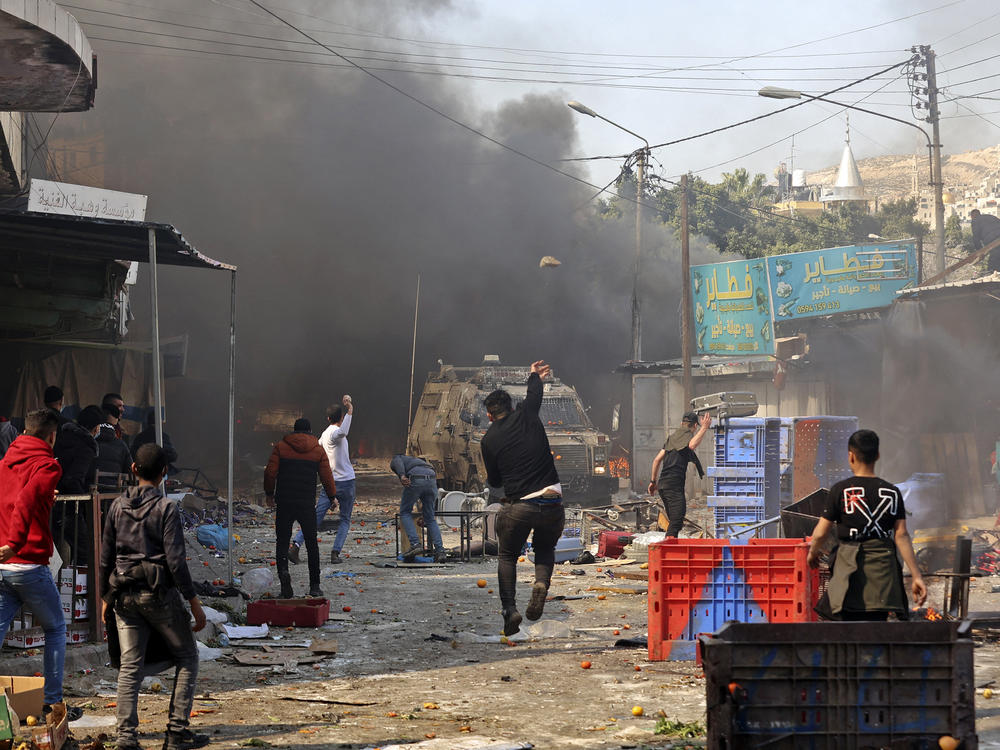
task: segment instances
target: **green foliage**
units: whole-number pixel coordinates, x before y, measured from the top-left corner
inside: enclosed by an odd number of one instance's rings
[[[705,727],[699,722],[682,722],[669,719],[664,716],[660,716],[657,721],[654,734],[659,735],[688,738],[693,738],[703,736],[706,732]]]
[[[915,219],[917,204],[915,199],[903,199],[883,204],[873,214],[857,204],[843,204],[826,211],[814,218],[799,216],[788,218],[776,215],[774,205],[778,198],[775,187],[767,185],[764,174],[751,175],[747,170],[742,168],[723,174],[721,182],[713,184],[693,175],[689,177],[688,219],[690,232],[704,237],[720,251],[750,258],[868,242],[871,234],[889,241],[927,234],[928,227]],[[644,203],[655,206],[653,219],[679,232],[682,195],[679,184],[662,183],[654,176],[649,180]],[[621,218],[631,212],[630,202],[617,197],[600,204],[599,213],[605,219]],[[635,186],[629,173],[619,180],[619,196],[634,196]]]
[[[973,250],[973,243],[971,229],[963,229],[962,223],[958,215],[953,213],[945,222],[945,244],[948,249],[957,249],[967,253]]]

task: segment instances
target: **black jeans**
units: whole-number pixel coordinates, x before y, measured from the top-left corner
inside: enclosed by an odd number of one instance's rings
[[[501,603],[504,610],[516,608],[516,563],[529,534],[533,533],[532,542],[535,558],[535,580],[549,586],[553,570],[555,547],[562,533],[565,520],[565,513],[561,502],[553,503],[533,503],[526,500],[506,505],[499,511],[496,524],[498,543],[498,580]]]
[[[669,522],[666,532],[666,537],[677,537],[682,529],[686,512],[686,499],[683,488],[678,489],[670,488],[659,488],[659,493],[660,497],[663,502],[665,511]]]
[[[117,698],[118,737],[119,742],[133,742],[137,739],[138,725],[137,707],[140,685],[144,672],[146,648],[153,630],[157,631],[169,648],[175,665],[175,681],[169,706],[168,731],[178,733],[188,728],[195,690],[199,663],[198,651],[190,623],[190,617],[176,588],[162,592],[142,591],[122,593],[114,606],[121,652],[121,667],[119,671]]]
[[[307,553],[310,587],[318,586],[320,581],[320,568],[315,503],[284,503],[278,502],[275,509],[276,547],[276,565],[279,576],[288,573],[288,551],[294,522],[298,522],[304,537],[304,543]]]

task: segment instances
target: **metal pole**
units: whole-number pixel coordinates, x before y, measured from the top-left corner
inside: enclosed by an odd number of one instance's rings
[[[419,273],[417,277],[415,303],[413,325],[412,348],[411,353],[411,367],[409,397],[407,426],[406,447],[407,453],[409,449],[408,442],[409,432],[412,425],[413,415],[412,402],[413,404],[414,386],[415,355],[417,336],[418,317],[420,292],[420,284],[421,278]]]
[[[646,154],[646,149],[639,149],[638,154],[636,176],[636,194],[635,233],[636,253],[634,266],[633,285],[631,306],[632,320],[632,341],[631,360],[636,362],[641,361],[641,319],[639,295],[638,287],[641,269],[642,225],[642,205],[644,173]]]
[[[934,175],[935,219],[935,239],[937,256],[938,272],[942,272],[946,269],[943,191],[943,178],[941,162],[941,148],[939,122],[938,98],[938,91],[936,83],[936,74],[935,53],[927,46],[926,51],[929,117],[928,118],[932,125],[933,141],[932,156]]]
[[[689,236],[688,195],[688,176],[686,172],[681,178],[682,201],[681,206],[681,256],[682,310],[681,314],[682,324],[682,334],[681,339],[683,370],[683,382],[685,410],[693,397],[691,350],[692,327],[691,322],[691,302]]]
[[[148,231],[149,258],[151,277],[152,342],[153,348],[154,407],[155,411],[155,432],[156,444],[163,446],[161,371],[161,358],[159,328],[158,300],[157,248],[155,230],[151,227]]]
[[[235,324],[236,316],[236,273],[234,269],[231,274],[230,335],[228,412],[228,467],[227,490],[228,576],[230,585],[234,585],[234,570],[233,559],[234,555],[233,532],[234,463],[235,459],[235,410],[236,330]]]

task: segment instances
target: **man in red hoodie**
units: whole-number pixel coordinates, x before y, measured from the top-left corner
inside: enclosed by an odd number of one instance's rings
[[[276,565],[283,598],[291,598],[293,594],[288,566],[288,552],[293,522],[298,521],[302,530],[308,557],[309,583],[309,597],[321,597],[319,557],[316,516],[316,488],[318,479],[330,498],[337,494],[328,455],[312,432],[309,419],[301,418],[294,423],[294,432],[287,435],[275,445],[264,474],[264,492],[270,503],[272,497],[275,508],[276,542]]]
[[[0,640],[4,639],[13,618],[22,605],[27,605],[45,634],[44,658],[44,707],[47,713],[54,704],[61,703],[66,639],[65,623],[58,589],[48,566],[53,550],[50,520],[56,488],[63,471],[52,453],[59,421],[47,408],[28,413],[25,420],[26,431],[14,440],[0,464]],[[68,709],[71,720],[83,714],[79,708]]]

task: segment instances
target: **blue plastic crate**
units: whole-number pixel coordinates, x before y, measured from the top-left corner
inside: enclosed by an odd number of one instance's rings
[[[731,506],[716,507],[713,509],[714,521],[714,533],[717,538],[724,538],[729,537],[747,527],[762,523],[765,519],[765,511],[763,503],[759,505]]]
[[[706,505],[709,507],[730,507],[765,508],[765,500],[762,496],[740,495],[711,495],[706,497]]]
[[[765,494],[765,478],[762,476],[755,478],[718,478],[714,480],[714,494],[718,496],[751,496],[764,498]]]
[[[725,421],[715,432],[715,462],[717,466],[763,466],[765,459],[765,418],[734,418]]]

